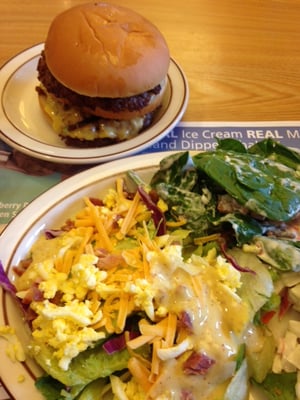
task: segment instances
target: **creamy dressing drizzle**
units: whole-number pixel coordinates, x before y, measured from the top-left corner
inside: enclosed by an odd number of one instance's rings
[[[175,246],[171,246],[171,252],[173,247],[173,254],[169,253],[168,257],[160,257],[155,253],[148,254],[153,280],[153,286],[156,291],[155,300],[162,308],[179,315],[183,312],[188,313],[192,324],[192,332],[189,337],[192,350],[206,355],[216,362],[202,375],[188,375],[183,372],[183,364],[187,357],[186,353],[175,359],[164,362],[162,374],[151,391],[151,398],[160,399],[181,399],[182,390],[186,389],[197,399],[214,400],[225,391],[229,379],[233,376],[235,367],[235,357],[249,318],[247,305],[225,285],[221,282],[217,265],[204,264],[203,258],[193,257],[190,264],[193,275],[187,273],[187,265],[180,258]],[[194,273],[197,266],[198,274]]]

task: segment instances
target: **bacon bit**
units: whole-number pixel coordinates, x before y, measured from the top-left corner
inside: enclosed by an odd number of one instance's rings
[[[159,196],[156,190],[152,189],[150,189],[149,194],[150,197],[155,204],[159,201]]]
[[[120,194],[120,193],[122,189],[122,194],[125,199],[132,200],[135,196],[135,191],[131,192],[126,185],[126,183],[124,179],[120,179],[120,185],[118,193]]]
[[[45,230],[44,234],[46,239],[50,240],[51,239],[56,238],[54,237],[59,237],[64,231],[60,229],[48,229],[46,230]]]
[[[104,205],[102,200],[98,198],[90,197],[89,198],[89,199],[93,205],[98,206],[102,206]]]
[[[184,389],[181,391],[180,400],[195,400],[194,396],[193,395],[189,390],[185,389]]]
[[[114,216],[112,223],[112,228],[115,229],[119,229],[119,224],[118,222],[123,219],[122,215],[118,214]]]
[[[62,292],[56,292],[54,297],[51,300],[52,303],[57,305],[61,304],[62,299],[63,295]]]
[[[67,219],[69,220],[66,220],[64,224],[61,228],[61,230],[68,232],[69,231],[75,227],[75,225],[74,221],[71,220],[71,219]]]
[[[238,212],[244,215],[245,215],[249,214],[249,209],[239,204],[234,198],[227,194],[223,195],[219,195],[218,200],[217,208],[220,213],[224,214]]]
[[[192,323],[191,318],[188,312],[184,311],[180,314],[180,315],[178,319],[178,324],[179,328],[182,328],[188,331],[188,332],[192,332],[193,331],[193,327]]]
[[[22,259],[18,265],[13,267],[13,271],[16,275],[20,276],[24,275],[23,274],[27,269],[30,265],[32,261],[32,260],[31,258],[24,260],[23,261]]]
[[[295,218],[286,224],[286,232],[289,233],[290,237],[292,236],[295,241],[300,241],[300,212]]]
[[[212,359],[206,355],[202,353],[199,353],[193,352],[184,363],[183,366],[183,370],[185,374],[190,375],[205,375],[208,371],[211,366],[215,364],[215,360]]]
[[[289,300],[288,293],[288,289],[286,286],[281,293],[281,302],[279,312],[279,318],[282,318],[287,312],[290,308],[291,307],[291,303]]]
[[[24,307],[23,312],[24,312],[26,321],[30,324],[31,327],[31,322],[37,318],[37,314],[29,307],[28,307],[25,309]]]
[[[122,256],[109,253],[106,249],[97,249],[96,251],[95,249],[95,254],[98,258],[97,265],[98,268],[102,270],[108,270],[118,266],[124,262],[124,260]]]
[[[22,303],[25,304],[29,304],[33,301],[42,301],[44,298],[43,293],[38,287],[38,283],[35,283],[29,288],[25,296],[22,300]]]

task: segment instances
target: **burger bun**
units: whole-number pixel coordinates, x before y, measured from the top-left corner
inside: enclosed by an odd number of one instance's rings
[[[54,19],[50,27],[45,44],[45,55],[48,68],[53,75],[61,84],[79,94],[92,97],[116,98],[133,96],[148,91],[166,79],[170,60],[169,50],[165,40],[161,33],[152,23],[142,16],[127,8],[101,2],[84,4],[71,8],[60,14]]]

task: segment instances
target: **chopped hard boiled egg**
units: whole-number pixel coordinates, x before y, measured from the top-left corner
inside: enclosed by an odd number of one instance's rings
[[[95,265],[98,259],[96,256],[89,254],[84,254],[79,257],[78,263],[74,264],[71,269],[69,274],[61,273],[54,268],[48,271],[48,279],[39,283],[39,289],[43,293],[44,301],[33,301],[31,307],[37,315],[32,324],[33,330],[32,334],[36,343],[41,342],[48,343],[54,350],[54,356],[59,359],[59,364],[62,369],[66,370],[71,360],[98,340],[105,338],[104,332],[97,332],[90,326],[99,322],[103,315],[101,308],[99,308],[95,311],[93,301],[86,298],[89,291],[95,291],[99,290],[99,285],[107,275],[105,271],[100,271]],[[61,298],[57,303],[49,301],[57,295]],[[49,259],[41,264],[49,265]]]
[[[17,361],[21,362],[25,361],[25,352],[20,341],[19,340],[13,327],[6,325],[4,326],[0,326],[0,337],[6,340],[7,342],[6,353],[9,358],[13,361]]]

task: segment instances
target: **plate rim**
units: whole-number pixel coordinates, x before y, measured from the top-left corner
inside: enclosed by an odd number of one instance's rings
[[[160,161],[164,158],[177,153],[186,151],[164,151],[160,152],[150,153],[151,157],[145,157],[145,154],[134,155],[130,157],[126,158],[126,167],[117,160],[113,160],[104,164],[92,166],[65,179],[55,184],[33,199],[6,225],[0,235],[0,246],[4,238],[7,234],[14,235],[21,219],[34,223],[37,219],[37,215],[41,215],[46,213],[64,199],[89,186],[104,179],[113,178],[121,174],[125,175],[127,171],[135,169],[143,169],[158,168]],[[56,199],[55,201],[47,202],[47,198]],[[13,238],[15,236],[9,236]]]
[[[58,147],[53,146],[46,143],[41,143],[27,136],[19,129],[12,125],[10,120],[6,116],[4,103],[5,88],[12,76],[24,65],[38,56],[43,48],[44,44],[43,42],[27,48],[8,60],[0,69],[0,89],[1,95],[0,118],[0,138],[10,146],[30,156],[40,159],[56,163],[75,164],[94,164],[100,162],[107,162],[136,154],[150,146],[155,142],[161,139],[169,132],[170,132],[181,119],[187,107],[189,98],[189,87],[187,78],[184,72],[178,63],[171,56],[168,74],[168,80],[171,87],[171,92],[168,106],[159,121],[163,124],[162,128],[155,132],[156,124],[153,125],[143,133],[148,134],[144,140],[141,134],[127,142],[123,142],[110,146],[111,152],[107,154],[108,147],[91,148],[83,149],[78,148]],[[174,95],[174,85],[181,85],[181,92]],[[15,140],[14,134],[21,136]],[[33,147],[40,144],[41,149]],[[56,153],[58,148],[60,154]],[[14,67],[13,71],[9,70]]]

